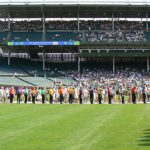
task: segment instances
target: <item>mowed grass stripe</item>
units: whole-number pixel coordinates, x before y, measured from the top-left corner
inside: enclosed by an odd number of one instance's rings
[[[79,122],[76,123],[77,127],[77,130],[81,125],[85,125],[86,125],[86,121],[85,124],[81,122],[81,124],[80,126],[80,115],[81,117],[82,113],[83,112],[83,116],[85,112],[86,114],[86,109],[88,110],[86,106],[85,109],[82,109],[84,106],[78,107],[78,106],[72,110],[72,105],[71,108],[71,112],[70,114],[70,110],[67,105],[67,115],[65,115],[65,112],[61,113],[59,112],[62,112],[58,109],[60,111],[57,111],[61,114],[59,115],[56,114],[56,115],[61,117],[62,122],[62,124],[60,120],[59,122],[57,123],[61,125],[59,126],[58,127],[59,128],[55,128],[58,126],[55,126],[56,125],[58,120],[57,121],[57,117],[55,117],[53,122],[50,123],[51,129],[56,129],[56,134],[54,135],[58,135],[59,138],[64,135],[64,136],[66,136],[62,133],[66,131],[63,130],[66,130],[69,134],[70,132],[71,136],[70,135],[69,140],[72,136],[72,134],[73,131],[76,132],[76,128],[75,131],[73,127],[73,130],[69,131],[69,130],[71,126],[69,122],[71,121],[71,125],[72,123],[74,124],[71,119],[71,118],[75,119],[76,116],[77,120],[79,117]],[[44,126],[42,123],[42,125],[39,126],[39,123],[35,125],[36,132],[39,128],[41,126],[42,126],[43,129],[43,127],[48,129],[49,127],[48,120],[52,120],[51,119],[47,119],[46,121],[45,119]],[[55,137],[54,139],[50,139],[50,142],[59,142],[63,143],[62,142],[61,140],[57,140],[57,136],[55,141]],[[67,125],[67,127],[65,128],[62,126],[61,126],[64,121]],[[21,128],[20,130],[21,134],[25,133],[24,130],[25,132],[24,128]],[[30,129],[32,124],[30,124],[29,128],[26,127],[25,129]],[[86,120],[89,121],[88,117],[85,116]],[[81,113],[80,111],[78,115],[78,112],[81,108],[82,112]],[[14,135],[16,134],[19,135],[19,133],[17,130],[16,133]],[[63,139],[67,137],[63,137],[60,139],[65,140]],[[42,131],[42,130],[41,128],[38,132]],[[64,120],[66,116],[67,120]],[[47,126],[48,124],[48,127],[44,127],[45,126]],[[60,116],[63,115],[64,117]],[[35,117],[33,116],[32,116],[33,118]],[[55,130],[51,131],[54,132],[54,131]],[[68,141],[67,138],[66,141]],[[48,111],[50,111],[49,109]],[[41,117],[40,115],[39,117]],[[36,142],[38,142],[37,140]],[[40,142],[42,142],[41,140]],[[69,116],[71,117],[68,117]],[[54,126],[53,125],[54,123]],[[17,129],[18,131],[18,128]],[[59,133],[61,134],[58,134]],[[6,144],[6,141],[5,142]]]
[[[56,111],[56,106],[52,107],[46,106],[34,106],[36,105],[30,106],[26,106],[22,105],[19,109],[19,105],[16,104],[15,108],[14,110],[10,112],[12,114],[8,117],[7,115],[5,119],[1,119],[0,128],[0,133],[3,133],[3,136],[0,136],[0,142],[1,140],[5,143],[13,140],[19,136],[25,134],[26,134],[32,130],[36,129],[40,126],[43,126],[43,124],[48,124],[49,122],[53,123],[53,121],[57,121],[65,116],[67,117],[68,114],[67,111],[64,112],[59,115],[57,114],[60,113],[65,108],[57,106],[59,111]],[[9,112],[9,108],[5,110]],[[25,131],[30,130],[27,132]],[[14,136],[13,137],[13,138],[10,137]],[[69,112],[69,107],[68,110]],[[4,132],[7,131],[9,132]],[[67,113],[67,115],[65,114]],[[7,117],[7,121],[6,119]],[[2,145],[2,142],[1,143]]]
[[[121,106],[119,107],[123,107],[119,114],[115,117],[111,123],[106,125],[106,127],[100,130],[102,132],[100,133],[103,138],[101,139],[98,138],[94,144],[88,145],[83,147],[91,150],[105,150],[109,149],[116,150],[146,150],[150,149],[150,147],[141,147],[140,148],[139,143],[137,140],[141,135],[144,129],[150,127],[149,119],[150,119],[149,117],[146,118],[147,111],[149,111],[150,106],[136,106],[130,105],[126,106]],[[82,146],[81,149],[83,148]]]
[[[99,139],[103,138],[101,132],[101,128],[102,130],[105,126],[106,125],[112,122],[115,117],[116,117],[119,112],[120,114],[121,109],[117,109],[116,111],[115,107],[111,109],[108,109],[107,105],[106,107],[101,110],[104,112],[95,112],[98,114],[94,114],[94,120],[93,118],[92,120],[93,116],[91,116],[91,121],[88,125],[88,122],[86,128],[87,131],[83,134],[81,130],[83,130],[84,129],[78,130],[78,134],[80,138],[81,137],[79,141],[73,145],[70,146],[72,147],[67,149],[69,150],[70,148],[70,150],[87,149],[87,150],[91,148],[90,147],[94,145],[98,140]],[[82,133],[83,135],[80,134]]]
[[[150,117],[146,115],[150,112],[150,105],[20,105],[14,104],[16,105],[0,105],[0,116],[3,115],[0,119],[0,132],[2,136],[0,136],[0,149],[23,150],[89,150],[112,150],[110,149],[123,150],[127,149],[130,150],[145,150],[149,147],[143,147],[139,145],[138,139],[142,136],[142,132],[144,129],[149,127]],[[7,112],[10,110],[11,115]],[[6,118],[4,117],[6,113]]]
[[[75,106],[73,110],[72,107],[73,106],[66,106],[66,108],[62,113],[60,109],[57,109],[56,107],[63,108],[61,107],[57,105],[58,106],[54,106],[55,108],[55,112],[58,112],[59,112],[59,115],[56,113],[54,117],[54,121],[49,123],[47,122],[52,120],[52,110],[48,108],[48,113],[46,113],[46,109],[44,109],[45,111],[45,115],[41,117],[41,108],[39,112],[36,112],[36,117],[37,115],[44,124],[39,124],[39,122],[38,121],[34,121],[35,119],[34,113],[32,116],[33,119],[31,123],[29,124],[28,122],[27,124],[22,121],[23,118],[24,121],[24,117],[18,117],[22,120],[17,120],[18,124],[22,124],[23,122],[23,125],[19,126],[19,129],[16,125],[15,128],[17,130],[13,131],[10,128],[10,133],[14,136],[13,140],[19,141],[17,139],[18,135],[20,139],[20,134],[24,135],[26,130],[30,130],[31,129],[33,130],[29,132],[33,132],[34,131],[33,129],[36,129],[35,135],[36,134],[38,129],[38,133],[44,129],[49,129],[49,125],[53,131],[52,132],[57,136],[49,140],[51,144],[51,142],[60,143],[64,143],[72,138],[73,131],[74,132],[76,133],[79,128],[81,128],[81,130],[85,130],[85,132],[82,131],[83,135],[81,137],[86,135],[90,128],[90,123],[93,123],[93,120],[89,123],[89,126],[87,126],[87,123],[88,125],[90,114],[93,119],[95,118],[97,119],[99,115],[99,113],[104,113],[104,117],[107,112],[99,109],[98,114],[94,115],[93,114],[93,113],[89,114],[89,108],[86,106]],[[64,133],[70,134],[70,135],[67,140],[67,138]],[[10,140],[12,141],[12,138],[5,140],[4,144]],[[80,118],[82,117],[83,116],[82,120],[87,122],[81,122]],[[64,127],[62,126],[64,122],[65,122],[66,126],[67,127]],[[72,128],[72,124],[77,126],[75,127],[77,128]],[[49,117],[47,117],[49,112],[50,112],[51,116]],[[67,146],[72,142],[66,142]],[[57,121],[60,126],[57,126],[56,127]],[[84,128],[82,129],[82,127],[86,126],[89,128]],[[25,112],[25,117],[29,114],[28,113],[26,114]],[[61,119],[59,122],[58,118],[62,118]],[[80,136],[77,133],[76,137]],[[91,110],[91,112],[93,111],[95,114],[95,111],[93,110]],[[42,135],[46,137],[46,135],[44,132],[45,135]],[[78,111],[81,109],[83,111]],[[35,142],[37,142],[39,141],[35,140]],[[33,122],[36,122],[34,125]],[[51,136],[52,135],[47,135],[47,136]],[[40,141],[38,142],[43,142],[44,141]],[[46,117],[46,119],[42,119]],[[67,119],[65,120],[65,116]],[[43,108],[43,107],[44,106],[40,107]],[[83,109],[82,107],[83,107],[85,108]],[[32,111],[34,109],[33,107]],[[57,111],[56,110],[56,109],[59,110]],[[86,116],[87,113],[88,116]],[[56,131],[56,133],[53,132]],[[43,133],[42,131],[41,135]],[[10,134],[9,137],[11,137]],[[60,138],[60,140],[57,139]],[[71,109],[68,108],[70,107]],[[23,114],[24,116],[24,113],[22,113]],[[64,140],[65,138],[65,142]]]

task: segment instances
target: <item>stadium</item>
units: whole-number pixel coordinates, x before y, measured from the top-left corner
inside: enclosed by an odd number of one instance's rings
[[[150,80],[150,0],[110,0],[106,1],[98,0],[7,0],[1,0],[0,3],[0,135],[0,150],[149,150],[150,148]]]

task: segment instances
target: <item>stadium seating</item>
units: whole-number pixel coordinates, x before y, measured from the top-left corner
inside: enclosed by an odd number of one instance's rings
[[[22,76],[33,76],[44,77],[45,75],[49,77],[54,77],[62,75],[61,73],[60,73],[56,70],[54,69],[59,68],[60,64],[60,63],[53,64],[49,63],[49,65],[47,62],[47,70],[46,68],[44,72],[43,69],[42,63],[40,60],[39,62],[27,60],[28,59],[11,58],[11,64],[13,65],[8,66],[7,62],[7,58],[1,58],[0,61],[1,61],[0,66],[0,75],[12,75],[16,74]]]
[[[108,31],[83,31],[79,32],[75,31],[77,32],[47,32],[45,36],[45,38],[43,38],[43,36],[42,32],[12,32],[9,38],[8,37],[8,41],[44,41],[42,40],[49,41],[81,41],[81,43],[85,43],[102,42],[146,42],[150,41],[149,37],[149,33],[141,31],[114,31],[116,32]],[[2,33],[0,37],[3,41],[4,40],[7,38],[6,34]]]
[[[41,41],[42,39],[42,32],[12,32],[10,37],[9,40],[10,41]]]
[[[49,41],[74,41],[78,40],[77,37],[77,33],[71,32],[47,32],[46,36],[46,40]]]
[[[144,32],[145,36],[145,38],[148,39],[146,40],[150,42],[150,33],[148,32]]]
[[[106,32],[100,31],[88,31],[84,33],[85,35],[85,41],[84,41],[85,43],[89,42],[92,43],[96,43],[100,42],[101,43],[105,42],[109,43],[114,42],[147,42],[147,38],[146,40],[145,35],[143,31],[114,31],[116,32],[108,31],[104,31]]]
[[[49,41],[75,41],[79,40],[78,37],[78,33],[76,32],[77,33],[71,32],[47,32],[46,35],[45,39],[42,39],[42,32],[12,32],[10,36],[9,41],[40,41],[44,40]]]
[[[11,29],[14,31],[26,31],[24,32],[33,31],[41,31],[43,27],[42,22],[43,21],[37,20],[32,21],[34,20],[29,21],[25,20],[23,21],[15,21],[11,22]]]
[[[7,39],[8,32],[0,32],[0,42],[2,43],[6,41]]]
[[[26,72],[29,76],[33,76],[44,77],[45,75],[47,76],[51,76],[56,77],[54,76],[59,76],[59,73],[58,72],[53,69],[55,68],[51,68],[47,70],[43,71],[42,64],[43,63],[39,61],[39,62],[27,60],[25,59],[15,59],[11,60],[12,64],[14,64],[19,68]],[[19,60],[19,64],[17,63]]]
[[[19,78],[27,82],[32,84],[33,85],[40,87],[48,87],[53,86],[53,82],[50,80],[46,79],[42,77],[21,77]]]
[[[75,85],[78,83],[76,81],[71,78],[65,77],[58,77],[54,78],[52,77],[47,78],[58,83],[61,83],[62,81],[62,84],[67,85]]]
[[[0,75],[14,75],[14,74],[22,76],[25,75],[26,75],[28,74],[19,68],[13,65],[8,66],[7,63],[6,59],[2,59],[1,57],[0,62],[1,62],[0,65]]]
[[[33,20],[29,21],[25,20],[27,21],[15,21],[11,22],[11,27],[12,31],[27,31],[25,32],[32,31],[39,31],[43,30],[43,22],[39,20]],[[50,20],[45,22],[45,26],[46,30],[51,31],[57,30],[61,31],[72,30],[78,30],[78,24],[77,20],[71,21],[60,20],[54,21],[53,21]],[[112,30],[112,22],[107,20],[80,20],[79,25],[80,30]],[[114,21],[114,29],[117,30],[142,30],[146,29],[146,22],[135,21],[119,20],[118,21]],[[8,22],[2,21],[0,23],[0,31],[7,31],[8,29]]]
[[[32,86],[32,85],[21,80],[15,77],[10,77],[2,76],[4,77],[0,77],[0,85],[5,86]]]

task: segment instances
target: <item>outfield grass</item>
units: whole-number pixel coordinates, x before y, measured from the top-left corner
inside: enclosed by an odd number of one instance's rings
[[[39,105],[27,104],[29,105],[21,104],[0,104],[0,150],[150,150],[150,105],[143,105],[145,104],[137,105]]]

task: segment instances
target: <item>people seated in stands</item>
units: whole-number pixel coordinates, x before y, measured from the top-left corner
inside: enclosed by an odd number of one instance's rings
[[[48,34],[49,32],[45,33],[47,34],[46,39],[50,41],[61,41],[65,40],[70,41],[93,42],[146,42],[147,40],[145,36],[144,31],[146,30],[146,26],[144,22],[134,21],[128,21],[126,20],[122,21],[118,20],[114,21],[114,26],[113,28],[112,21],[96,20],[80,20],[79,25],[79,30],[82,32],[78,32],[78,24],[77,20],[73,21],[58,20],[56,21],[48,20],[50,21],[46,21],[45,25],[47,31],[55,31]],[[42,33],[40,36],[40,32],[35,32],[38,31],[42,31],[43,29],[42,21],[40,20],[31,20],[29,21],[26,20],[22,21],[15,21],[11,22],[11,26],[12,34],[12,38],[10,35],[10,40],[13,41],[19,40],[20,41],[31,41],[38,40],[37,36],[35,36],[35,34],[42,37]],[[3,32],[8,30],[6,25],[9,22],[5,21],[0,21],[0,31]],[[28,34],[28,38],[26,33],[29,32],[33,33],[29,35]],[[17,33],[21,31],[25,33],[19,34]],[[75,30],[77,31],[75,32],[71,32]],[[62,32],[57,32],[59,31],[64,31]],[[15,32],[17,32],[16,36]],[[63,32],[66,31],[68,32]],[[23,38],[26,37],[25,39]]]
[[[40,20],[32,20],[28,21],[28,20],[17,21],[13,20],[15,21],[11,21],[11,30],[16,31],[21,31],[28,32],[39,31],[43,30],[43,22]],[[86,30],[90,31],[93,30],[112,30],[112,21],[106,20],[80,20],[79,23],[79,29],[82,30]],[[58,20],[54,21],[50,20],[46,20],[45,24],[46,28],[46,30],[78,30],[78,24],[77,20],[71,21],[73,20],[68,21],[64,20]],[[145,29],[144,24],[144,22],[136,21],[130,21],[124,20],[126,21],[117,20],[115,21],[114,22],[114,30],[143,30]],[[0,21],[0,31],[8,31],[8,21]]]

